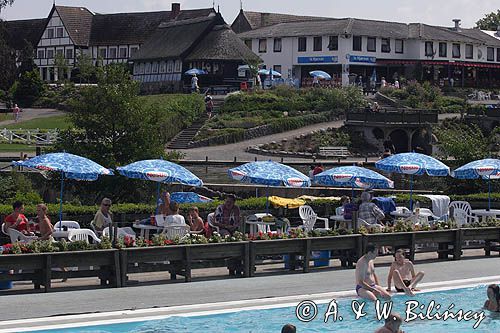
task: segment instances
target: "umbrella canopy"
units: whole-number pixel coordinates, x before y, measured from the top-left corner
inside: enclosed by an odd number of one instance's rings
[[[158,159],[151,160],[146,160],[135,162],[125,166],[116,168],[118,172],[125,177],[139,179],[155,181],[159,183],[175,183],[199,187],[204,185],[203,184],[202,180],[185,168],[175,163],[169,161]]]
[[[329,186],[349,187],[356,188],[380,188],[385,189],[394,187],[394,182],[382,175],[369,169],[355,166],[346,166],[344,167],[332,168],[314,176],[313,182],[317,184]]]
[[[319,79],[332,80],[331,75],[323,71],[319,70],[317,70],[309,72],[310,75],[314,77],[318,77]]]
[[[370,78],[370,81],[376,82],[377,80],[377,74],[376,69],[375,67]]]
[[[186,75],[202,75],[207,74],[209,73],[205,70],[194,68],[185,72]]]
[[[170,199],[174,202],[179,203],[193,203],[191,204],[198,203],[205,203],[212,202],[213,200],[207,197],[198,194],[193,192],[173,192],[175,193],[171,193]]]
[[[112,170],[106,168],[84,157],[63,152],[64,153],[53,153],[41,155],[35,157],[24,161],[16,161],[12,162],[13,165],[45,171],[61,172],[60,206],[59,217],[60,222],[62,219],[63,198],[64,186],[64,178],[88,181],[96,181],[100,175],[113,175]],[[61,229],[63,225],[60,223]]]
[[[413,175],[420,175],[427,174],[431,176],[447,176],[450,174],[450,170],[448,166],[436,159],[430,156],[418,153],[400,153],[388,157],[376,162],[375,167],[380,170],[390,172]]]
[[[253,162],[244,164],[235,168],[232,168],[228,170],[229,177],[236,180],[248,183],[265,185],[270,186],[302,187],[309,187],[311,184],[310,180],[307,176],[296,170],[288,166],[272,161],[260,161],[258,162]]]
[[[282,77],[282,74],[276,71],[269,69],[260,69],[258,72],[259,75],[271,75],[272,72],[272,76]]]
[[[500,159],[483,159],[481,160],[473,161],[453,171],[452,174],[453,177],[459,179],[475,179],[480,178],[488,180],[488,209],[492,208],[491,207],[491,192],[490,179],[498,179],[500,175]]]
[[[40,155],[30,159],[22,161],[13,161],[12,164],[18,166],[45,171],[51,171],[63,173],[63,177],[70,179],[92,181],[97,180],[99,175],[113,175],[112,170],[106,168],[84,157],[67,153],[52,153],[48,154]]]
[[[430,156],[418,153],[401,153],[387,157],[375,163],[375,167],[380,170],[393,173],[392,172],[410,175],[410,209],[413,210],[412,192],[413,194],[413,175],[422,175],[427,174],[431,176],[447,176],[450,174],[450,170],[448,166],[436,159]]]

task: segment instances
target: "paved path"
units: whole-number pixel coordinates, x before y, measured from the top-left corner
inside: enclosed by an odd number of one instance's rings
[[[17,122],[19,123],[37,118],[43,118],[63,115],[66,113],[64,112],[53,109],[33,109],[27,108],[22,111],[20,120]],[[15,122],[12,118],[12,120],[0,121],[0,127],[12,124],[15,124]]]
[[[8,320],[71,314],[87,313],[197,304],[242,300],[247,300],[270,297],[291,296],[352,290],[354,286],[354,269],[321,269],[305,274],[299,272],[282,275],[259,276],[252,278],[225,278],[217,280],[197,279],[188,284],[179,282],[151,285],[142,285],[119,289],[113,288],[32,294],[0,295],[0,304],[4,305],[4,311],[0,311],[0,320]],[[478,259],[466,259],[459,261],[446,261],[417,263],[416,268],[426,272],[424,282],[440,282],[450,280],[499,276],[500,258],[496,257],[487,258],[482,257]],[[376,260],[387,262],[383,266],[377,265],[377,273],[384,286],[387,279],[388,263],[393,259],[386,257]],[[168,273],[163,273],[163,279],[167,279]]]
[[[195,148],[180,151],[185,154],[185,159],[190,160],[205,160],[206,155],[212,160],[232,160],[235,156],[238,160],[249,161],[253,161],[256,157],[260,160],[269,159],[278,161],[282,158],[278,157],[271,157],[245,152],[245,149],[250,146],[268,143],[274,141],[278,142],[285,138],[290,139],[303,134],[307,134],[311,132],[330,127],[333,128],[341,128],[344,124],[344,120],[336,121],[315,124],[290,131],[261,137],[254,139],[226,145]],[[447,119],[460,116],[456,114],[439,114],[439,120]],[[285,161],[309,161],[312,159],[294,158],[285,158]]]

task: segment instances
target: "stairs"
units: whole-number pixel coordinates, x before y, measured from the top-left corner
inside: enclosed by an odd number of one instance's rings
[[[208,119],[208,117],[204,111],[198,119],[197,119],[187,128],[178,133],[167,145],[167,149],[173,149],[177,150],[182,149],[188,149],[190,143],[204,124]],[[224,103],[224,96],[212,96],[213,98],[214,109],[213,110],[212,117],[214,117],[219,109]]]

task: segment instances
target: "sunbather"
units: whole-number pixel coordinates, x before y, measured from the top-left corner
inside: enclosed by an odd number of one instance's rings
[[[379,282],[374,270],[374,260],[378,254],[378,248],[372,244],[368,244],[364,255],[357,261],[355,274],[356,280],[356,293],[361,297],[369,300],[376,301],[378,296],[388,299],[392,298],[379,284]]]
[[[394,285],[397,292],[403,292],[408,295],[412,296],[414,295],[413,291],[417,290],[416,287],[418,283],[422,280],[424,276],[424,271],[419,271],[416,275],[414,268],[413,263],[409,260],[405,258],[404,250],[400,249],[395,252],[395,261],[391,265],[388,277],[387,287],[386,291],[391,291],[391,284],[394,280]]]

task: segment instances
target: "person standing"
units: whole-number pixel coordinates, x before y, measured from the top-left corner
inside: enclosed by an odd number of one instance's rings
[[[381,88],[385,88],[387,86],[387,82],[385,78],[386,77],[382,77],[381,82]]]
[[[318,76],[314,76],[313,79],[313,87],[318,87],[320,86],[319,82],[319,78]]]
[[[199,92],[198,79],[197,75],[195,74],[193,74],[191,81],[191,85],[192,93],[196,92],[197,93]]]
[[[20,117],[20,114],[21,110],[16,103],[15,105],[14,103],[14,106],[12,110],[13,112],[14,121],[17,123]]]
[[[213,99],[208,92],[207,93],[204,100],[205,102],[206,113],[208,117],[208,119],[211,119],[214,105],[213,103]]]

